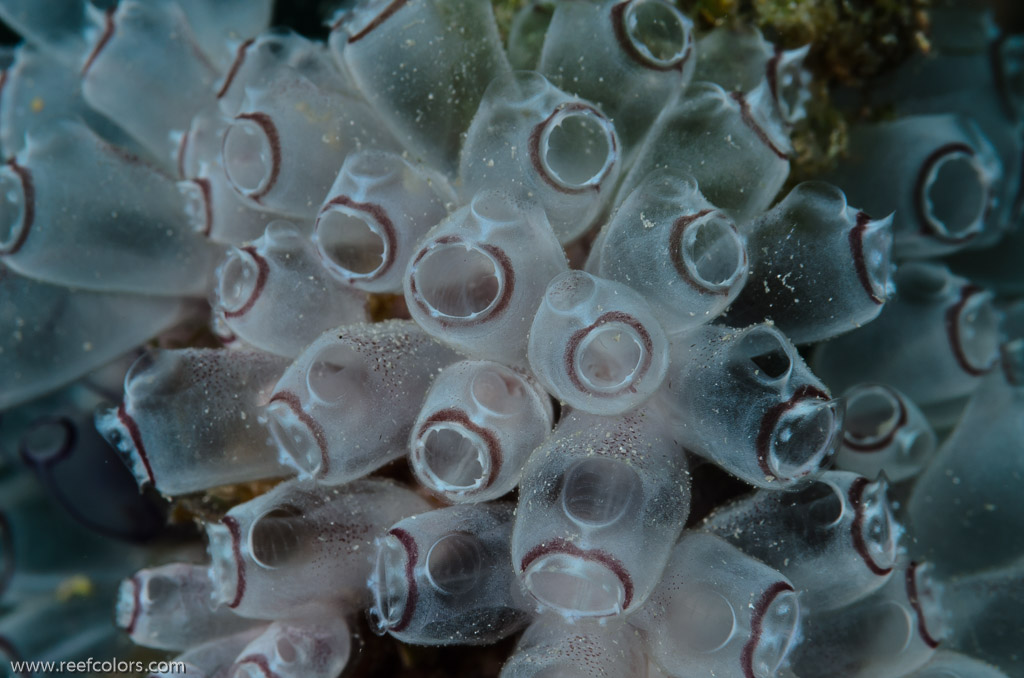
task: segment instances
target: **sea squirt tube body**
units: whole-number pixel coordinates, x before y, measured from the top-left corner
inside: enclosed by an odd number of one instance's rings
[[[229,119],[239,113],[245,101],[247,89],[261,89],[277,81],[300,78],[310,81],[321,89],[355,95],[354,85],[335,66],[321,43],[315,42],[284,28],[276,28],[255,36],[236,45],[232,54],[232,61],[216,87],[217,109]]]
[[[606,676],[633,676],[646,675],[647,661],[641,637],[634,628],[625,623],[603,623],[580,621],[570,625],[558,619],[540,616],[527,630],[520,639],[514,651],[502,669],[500,678],[602,678]]]
[[[930,464],[937,447],[937,436],[920,408],[897,390],[883,384],[865,383],[853,386],[842,395],[847,404],[843,439],[836,457],[836,468],[858,473],[869,478],[877,477],[882,471],[891,482],[901,482],[917,475]]]
[[[479,502],[499,498],[517,485],[528,456],[550,435],[553,417],[550,398],[534,379],[518,371],[490,361],[462,361],[449,366],[440,372],[431,387],[414,425],[410,441],[410,462],[418,480],[426,487],[453,502]]]
[[[992,146],[973,122],[963,117],[951,115],[907,116],[897,121],[858,126],[851,130],[851,147],[858,151],[840,164],[828,179],[844,187],[850,201],[869,213],[882,215],[895,212],[893,224],[895,254],[903,258],[920,258],[946,254],[962,249],[981,236],[991,223],[987,216],[993,205],[994,190],[1002,171]]]
[[[211,559],[210,576],[214,583],[213,600],[244,617],[273,620],[295,613],[314,603],[361,604],[366,600],[365,582],[370,570],[369,554],[375,533],[401,518],[425,511],[428,505],[413,492],[388,480],[359,480],[340,488],[320,485],[313,481],[289,481],[264,494],[233,508],[220,522],[206,524]]]
[[[722,537],[752,556],[778,569],[788,577],[809,609],[822,610],[838,608],[865,597],[886,584],[892,577],[903,528],[894,520],[892,506],[887,496],[888,486],[884,479],[872,481],[851,472],[827,471],[814,481],[794,491],[763,490],[714,511],[702,524],[703,530]]]
[[[125,399],[120,405],[97,413],[96,427],[121,454],[141,486],[150,484],[166,495],[176,495],[199,491],[220,485],[289,475],[289,470],[278,462],[275,448],[269,444],[266,428],[258,421],[261,407],[287,363],[285,359],[255,351],[222,351],[214,349],[157,349],[140,357],[125,376]]]
[[[457,354],[408,321],[390,321],[383,323],[353,325],[327,331],[306,348],[286,370],[274,388],[265,408],[265,416],[282,461],[306,476],[311,476],[332,484],[342,483],[365,475],[403,454],[408,443],[413,419],[438,371],[458,359]],[[384,412],[398,424],[381,431],[377,423]]]
[[[407,265],[419,240],[448,215],[449,206],[455,204],[455,195],[444,176],[424,166],[413,164],[398,154],[373,150],[364,150],[349,155],[337,176],[315,221],[313,240],[323,265],[332,276],[359,289],[371,292],[401,292]]]
[[[82,70],[82,95],[89,105],[121,126],[156,159],[169,164],[176,151],[171,133],[186,130],[194,115],[214,104],[213,86],[217,72],[196,42],[187,17],[177,3],[157,3],[128,0],[120,3],[108,17],[109,29],[99,34],[92,52],[86,57]]]
[[[567,619],[615,617],[639,609],[657,582],[689,512],[690,486],[686,460],[673,442],[659,413],[648,408],[613,417],[601,417],[575,411],[563,417],[553,435],[530,456],[522,479],[512,543],[512,561],[518,576],[541,609],[553,611]]]
[[[814,369],[830,387],[840,392],[864,380],[880,381],[898,389],[924,410],[934,426],[952,425],[964,401],[998,363],[998,327],[1002,313],[995,305],[993,292],[976,286],[939,263],[927,262],[905,262],[896,272],[893,279],[899,294],[887,304],[875,321],[817,347],[810,361]]]
[[[272,82],[261,88],[247,89],[245,102],[223,135],[222,162],[228,178],[237,192],[251,202],[282,214],[308,219],[314,217],[347,155],[363,148],[397,151],[397,145],[366,103],[348,94],[320,86],[304,78],[299,76]]]
[[[411,316],[425,331],[471,357],[489,359],[520,367],[526,367],[527,331],[549,281],[567,269],[565,255],[540,207],[528,201],[524,202],[505,192],[486,191],[474,195],[467,205],[457,210],[429,232],[410,261],[404,281],[405,299]]]
[[[0,264],[0,324],[20,329],[0,335],[0,373],[5,375],[0,385],[0,407],[6,408],[30,401],[109,363],[150,337],[176,325],[187,313],[188,305],[185,300],[173,297],[156,298],[120,293],[94,292],[43,283],[14,273]]]
[[[15,156],[24,149],[29,136],[37,137],[62,120],[79,118],[105,138],[120,143],[133,143],[126,133],[109,120],[86,104],[82,96],[80,73],[75,66],[61,61],[55,54],[32,43],[23,43],[13,50],[13,62],[4,67],[2,95],[0,102],[0,140],[6,157]],[[40,109],[39,101],[46,102]]]
[[[914,673],[908,674],[908,678],[1009,678],[1006,674],[993,666],[985,662],[967,655],[946,650],[939,650],[924,666]]]
[[[545,35],[537,69],[559,88],[596,104],[612,119],[623,145],[623,156],[628,158],[643,140],[657,113],[679,97],[691,79],[696,61],[692,21],[670,3],[663,0],[603,0],[599,2],[557,2]],[[608,81],[614,81],[617,85],[609,88]]]
[[[348,664],[352,651],[352,636],[342,607],[327,605],[314,605],[302,611],[299,617],[276,621],[242,650],[227,674],[228,678],[264,678],[269,673],[278,678],[336,678]]]
[[[435,510],[397,522],[377,542],[376,562],[368,584],[375,599],[369,613],[374,632],[387,633],[404,642],[432,645],[475,645],[492,643],[517,631],[529,621],[528,604],[508,563],[514,508],[511,503],[496,503],[453,506]]]
[[[531,197],[541,204],[560,243],[571,242],[591,227],[613,195],[623,164],[620,141],[610,120],[593,104],[566,94],[536,72],[518,71],[498,78],[490,84],[470,127],[462,151],[459,173],[460,192],[467,197],[496,184],[525,197]]]
[[[139,505],[168,494],[174,510],[149,524],[187,538],[189,518],[205,524],[210,563],[149,569],[122,583],[117,620],[138,641],[179,651],[190,675],[223,678],[334,678],[347,669],[362,612],[388,637],[372,641],[371,674],[437,673],[486,674],[529,622],[503,678],[597,678],[705,674],[734,678],[901,678],[935,661],[943,609],[957,620],[948,646],[1018,673],[1021,617],[1019,456],[1024,339],[1002,312],[1024,290],[1013,259],[1024,239],[1007,232],[1023,213],[1024,38],[1004,37],[964,0],[937,0],[928,70],[889,110],[871,81],[840,92],[835,79],[909,64],[926,14],[890,4],[882,23],[840,24],[845,37],[794,49],[793,7],[766,14],[759,0],[712,32],[714,3],[670,0],[537,0],[520,15],[506,58],[496,22],[511,0],[344,0],[324,42],[264,29],[273,0],[47,0],[0,0],[0,15],[25,31],[28,47],[0,52],[0,504],[0,654],[47,660],[110,656],[110,602],[117,580],[147,563],[194,558],[188,543],[122,548],[90,542],[21,492],[44,488],[84,523],[142,540]],[[132,468],[80,424],[99,400],[119,401],[126,362],[91,372],[143,341],[156,348],[130,371],[122,406],[101,412],[99,424]],[[817,175],[858,117],[836,187],[804,183],[779,196],[790,175]],[[918,562],[934,559],[957,596],[940,600],[922,565],[900,563],[904,546]],[[958,430],[932,456],[923,416],[943,431],[972,396]],[[493,651],[406,650],[399,646],[492,643]],[[901,507],[885,498],[888,473],[899,479]],[[962,279],[935,264],[906,260],[945,255]],[[90,556],[84,571],[69,569],[74,554]],[[368,476],[411,478],[415,489]],[[849,110],[864,93],[873,112]],[[801,361],[816,352],[819,376]]]
[[[712,461],[754,486],[771,489],[784,489],[817,472],[837,448],[842,431],[843,409],[841,401],[833,400],[820,380],[812,374],[790,341],[773,326],[762,324],[740,329],[708,324],[672,337],[671,362],[665,385],[654,398],[655,405],[666,409],[676,439],[689,450]]]
[[[365,294],[333,278],[320,264],[308,238],[297,226],[287,221],[278,220],[271,223],[261,237],[250,245],[231,249],[217,270],[217,280],[212,305],[233,333],[247,344],[273,354],[293,358],[325,331],[338,326],[360,323],[367,320]]]
[[[397,2],[367,2],[342,15],[332,28],[329,43],[333,54],[343,71],[349,72],[361,91],[395,135],[411,152],[413,158],[446,173],[454,174],[461,135],[467,130],[487,84],[510,69],[497,31],[491,3],[486,0],[410,0]]]
[[[955,429],[944,442],[915,485],[907,503],[908,515],[915,539],[912,550],[916,557],[928,558],[943,575],[964,574],[1015,562],[1024,548],[1024,523],[1018,479],[1024,469],[1024,458],[1022,454],[1024,419],[1021,415],[1024,387],[1007,382],[1002,372],[997,371],[987,377],[969,401]],[[971,517],[968,522],[961,517],[965,511]]]
[[[763,80],[768,82],[770,91],[783,120],[791,125],[805,118],[807,114],[806,105],[812,98],[810,90],[811,72],[802,65],[811,45],[785,50],[764,39],[758,28],[723,26],[714,29],[703,36],[696,45],[697,62],[694,77],[694,81],[709,81],[720,85],[727,91],[752,92]]]
[[[668,338],[651,309],[641,296],[625,285],[573,270],[559,275],[550,282],[531,326],[528,347],[528,358],[533,372],[544,386],[563,402],[584,412],[602,415],[616,415],[638,407],[658,389],[668,368]]]
[[[79,121],[64,121],[36,137],[31,137],[20,154],[0,169],[0,183],[5,189],[6,199],[0,219],[0,261],[15,271],[46,282],[88,290],[171,296],[203,296],[217,250],[190,228],[176,185],[158,169],[117,147],[111,145]]]
[[[950,627],[949,637],[934,657],[936,661],[943,653],[943,649],[954,649],[999,666],[1012,676],[1015,669],[1020,668],[1022,662],[1017,650],[1019,644],[1012,620],[1016,617],[1024,592],[1021,563],[1017,562],[1010,565],[945,579],[942,600]]]
[[[671,675],[697,671],[711,675],[738,675],[771,678],[785,664],[800,635],[801,621],[801,603],[792,583],[782,574],[717,537],[688,531],[674,548],[663,578],[646,605],[629,622],[645,632],[646,645],[652,660]]]
[[[792,151],[788,134],[783,125],[765,82],[748,95],[738,92],[727,92],[715,83],[700,82],[692,85],[684,96],[662,110],[649,132],[619,190],[616,202],[620,203],[651,172],[657,169],[671,168],[693,176],[705,197],[738,221],[745,221],[767,209],[788,177],[790,167],[789,156]],[[706,162],[713,157],[716,162]]]
[[[181,663],[172,671],[150,673],[146,678],[171,678],[184,675],[188,678],[209,678],[220,674],[229,670],[241,651],[251,642],[260,636],[267,626],[262,624],[252,629],[201,643],[174,657],[173,661]],[[178,669],[184,667],[184,674]]]
[[[184,650],[211,639],[231,635],[256,626],[257,622],[237,616],[225,605],[211,606],[212,583],[205,566],[182,563],[171,564],[141,570],[120,584],[116,605],[116,623],[137,645],[166,650]]]
[[[587,272],[626,285],[639,292],[657,313],[660,322],[668,333],[676,333],[714,320],[729,306],[745,285],[748,275],[748,246],[732,219],[713,205],[701,194],[694,179],[677,171],[657,170],[648,175],[620,205],[612,218],[602,229],[592,248],[586,264]]]
[[[948,632],[941,603],[944,586],[931,575],[931,564],[911,562],[898,569],[887,585],[872,595],[844,608],[810,612],[804,625],[805,637],[793,654],[793,671],[809,678],[823,678],[839,674],[853,678],[894,678],[905,675],[924,664],[932,657]]]
[[[893,292],[891,254],[893,237],[891,215],[877,220],[848,205],[842,190],[823,182],[803,182],[795,187],[778,205],[743,227],[751,255],[750,277],[763,283],[744,287],[725,317],[725,322],[740,327],[754,322],[771,321],[797,345],[820,341],[869,323],[880,313],[886,300]]]

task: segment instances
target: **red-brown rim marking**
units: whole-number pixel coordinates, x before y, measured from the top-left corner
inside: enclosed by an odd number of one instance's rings
[[[223,98],[226,94],[242,65],[246,57],[247,50],[253,43],[255,39],[251,38],[240,44],[236,52],[235,58],[231,66],[221,87],[216,94],[217,99]]]
[[[98,139],[103,150],[127,163],[139,165],[154,173],[166,178],[172,178],[164,170],[156,167],[136,154],[131,152],[123,147],[112,144],[103,139]]]
[[[155,477],[143,443],[139,428],[133,417],[127,413],[125,405],[122,401],[117,410],[117,418],[122,425],[127,431],[137,454],[142,461],[150,484],[155,486]]]
[[[12,532],[12,527],[5,513],[0,510],[0,555],[3,559],[1,564],[0,573],[0,597],[5,592],[11,581],[15,573],[16,565],[14,557],[14,540]]]
[[[589,113],[597,117],[599,121],[609,122],[607,118],[591,105],[580,102],[567,102],[557,105],[550,115],[534,127],[529,137],[529,153],[532,166],[537,173],[545,183],[561,193],[575,195],[591,191],[600,192],[600,182],[607,177],[616,161],[616,157],[603,168],[601,174],[593,184],[574,187],[567,186],[551,174],[544,166],[541,159],[540,147],[541,139],[549,124],[560,114],[568,112],[582,112]],[[613,130],[608,136],[610,143],[609,153],[617,156],[617,141]]]
[[[238,521],[232,516],[228,515],[221,518],[221,523],[226,526],[230,533],[232,553],[236,566],[236,580],[235,595],[232,601],[228,605],[228,607],[234,609],[239,606],[243,598],[246,588],[246,582],[245,565],[241,553],[241,530]]]
[[[324,476],[330,468],[330,460],[328,454],[327,438],[321,425],[316,420],[303,410],[298,396],[289,391],[281,391],[271,397],[268,403],[281,402],[288,406],[299,421],[304,424],[313,436],[321,455],[321,464],[316,476]]]
[[[775,45],[773,54],[767,62],[765,74],[770,93],[774,101],[778,104],[780,100],[778,93],[778,68],[784,52],[780,45]]]
[[[887,434],[873,443],[860,443],[856,437],[848,437],[848,432],[844,432],[843,439],[846,446],[855,451],[861,453],[875,452],[883,449],[890,444],[898,431],[906,425],[908,416],[904,402],[897,392],[887,386],[880,384],[872,384],[868,388],[878,388],[883,390],[896,401],[899,411],[897,421]]]
[[[133,607],[131,617],[129,623],[124,630],[126,634],[130,636],[134,632],[141,610],[141,585],[136,574],[128,580],[131,584],[133,589],[132,593]]]
[[[237,341],[238,337],[225,323],[211,323],[211,331],[224,345],[228,345]]]
[[[918,596],[917,583],[917,570],[920,564],[912,561],[905,572],[906,586],[906,592],[910,603],[917,616],[919,634],[927,646],[933,649],[937,648],[941,642],[932,636],[927,628],[925,615]]]
[[[763,618],[774,599],[784,592],[793,592],[794,588],[788,582],[780,581],[770,586],[761,596],[755,606],[751,617],[750,630],[750,635],[741,652],[741,662],[744,678],[755,678],[753,667],[753,656],[763,630]]]
[[[281,148],[280,137],[276,127],[269,115],[259,112],[243,113],[236,116],[235,120],[247,120],[255,123],[262,129],[270,146],[272,167],[270,175],[263,187],[248,194],[249,198],[257,202],[267,195],[276,183],[279,177],[281,165]],[[227,143],[228,134],[225,132],[223,144]]]
[[[705,209],[694,214],[681,216],[673,224],[669,237],[669,250],[670,258],[674,267],[681,278],[701,294],[711,294],[721,296],[727,296],[730,290],[729,286],[717,285],[713,288],[699,282],[694,278],[682,257],[681,249],[683,244],[682,239],[689,227],[704,217],[718,211],[710,209]],[[742,256],[741,269],[747,266],[747,257],[745,249],[742,249]],[[733,231],[738,234],[734,224],[729,224]]]
[[[755,442],[755,446],[758,465],[765,475],[777,479],[782,480],[770,467],[769,462],[770,446],[772,435],[781,417],[788,411],[804,401],[811,400],[821,400],[826,402],[830,399],[827,393],[811,385],[805,385],[796,389],[790,399],[772,406],[762,417],[760,428]]]
[[[375,270],[365,274],[350,274],[346,276],[350,281],[358,279],[364,281],[374,280],[388,271],[394,263],[396,254],[397,242],[396,229],[385,208],[379,204],[367,202],[358,202],[346,195],[339,195],[330,199],[322,208],[314,226],[314,232],[319,231],[320,219],[334,206],[342,206],[350,209],[368,214],[377,224],[381,228],[385,242],[385,249],[381,263]]]
[[[571,335],[567,343],[563,358],[563,365],[572,384],[578,391],[597,397],[615,397],[623,394],[636,392],[635,382],[644,377],[651,365],[653,350],[653,340],[640,321],[631,315],[620,311],[611,311],[601,315],[590,325],[578,330]],[[582,341],[593,331],[599,327],[612,322],[616,322],[624,324],[636,331],[642,344],[643,354],[642,360],[636,368],[633,379],[626,385],[613,392],[603,392],[590,390],[582,381],[576,371],[576,354]]]
[[[242,316],[252,309],[263,290],[269,275],[269,266],[266,260],[259,254],[253,246],[247,246],[238,249],[243,252],[249,255],[257,266],[257,278],[252,292],[244,304],[236,310],[230,311],[222,308],[223,315],[227,318],[234,318]]]
[[[855,226],[849,233],[848,239],[856,273],[859,281],[871,300],[877,305],[881,305],[885,302],[876,292],[872,284],[868,273],[863,250],[863,238],[868,225],[873,219],[862,211],[857,213]]]
[[[236,667],[246,664],[250,664],[254,665],[261,671],[265,678],[280,678],[280,675],[271,670],[267,657],[262,654],[251,654],[239,659],[235,664]]]
[[[686,31],[686,45],[681,55],[674,61],[664,64],[653,63],[636,48],[626,31],[624,16],[626,8],[635,0],[626,0],[613,6],[610,13],[611,21],[615,37],[623,51],[635,62],[641,66],[650,70],[661,71],[670,71],[674,70],[682,72],[685,64],[692,53],[693,37],[691,31]]]
[[[384,23],[388,19],[406,4],[409,0],[394,0],[362,29],[355,34],[350,36],[347,41],[349,44],[357,42]],[[348,14],[343,14],[342,17],[331,26],[331,31],[335,30],[342,26],[352,16]]]
[[[976,155],[975,150],[967,144],[958,142],[944,145],[938,148],[930,154],[922,164],[915,181],[914,196],[915,207],[921,234],[931,237],[946,243],[955,244],[967,242],[975,237],[977,233],[973,232],[960,236],[939,233],[935,228],[932,221],[927,215],[925,186],[929,175],[937,163],[946,156],[956,153],[964,154],[972,158]]]
[[[430,306],[419,291],[416,283],[415,270],[409,277],[410,291],[417,306],[442,328],[471,326],[497,316],[506,310],[510,303],[515,284],[515,273],[510,259],[503,250],[493,245],[482,243],[469,243],[472,247],[489,254],[498,265],[502,273],[502,294],[490,304],[490,310],[485,309],[480,317],[460,317],[443,314]],[[439,246],[457,244],[464,242],[461,237],[453,235],[439,236],[421,249],[412,262],[413,269],[429,254]],[[436,310],[438,317],[431,316]]]
[[[417,435],[417,439],[422,439],[424,435],[431,426],[441,423],[454,423],[460,425],[483,439],[487,447],[490,463],[490,467],[486,483],[481,487],[471,492],[478,492],[492,485],[496,479],[501,467],[503,457],[500,442],[496,437],[493,432],[472,422],[466,412],[457,408],[446,408],[431,414],[424,422]]]
[[[784,111],[784,100],[779,92],[778,80],[779,66],[786,51],[781,46],[777,45],[774,48],[774,52],[766,64],[766,70],[765,75],[769,88],[770,93],[777,109],[783,117],[782,123],[791,128],[795,124],[786,118],[787,113],[791,115],[794,111]]]
[[[2,110],[2,106],[3,94],[9,77],[9,73],[10,67],[0,70],[0,110]]]
[[[743,122],[751,129],[761,142],[771,150],[779,159],[789,161],[789,154],[778,148],[768,134],[758,123],[754,118],[745,96],[742,92],[734,91],[729,93],[730,97],[737,102]]]
[[[851,484],[848,494],[849,501],[856,511],[851,527],[852,538],[854,549],[873,573],[879,576],[885,576],[892,572],[892,567],[884,568],[875,563],[865,543],[862,530],[864,520],[862,496],[870,481],[864,477],[858,477]]]
[[[408,590],[402,615],[397,624],[388,630],[395,632],[400,632],[405,630],[411,622],[418,599],[418,588],[415,580],[414,571],[418,558],[418,547],[414,538],[406,530],[399,528],[393,528],[388,533],[397,539],[406,552],[405,576]]]
[[[0,255],[10,255],[16,253],[24,245],[34,221],[35,213],[35,188],[31,173],[27,168],[21,166],[12,158],[6,163],[18,177],[21,183],[24,202],[20,229],[17,238],[9,245],[0,248]]]
[[[601,549],[592,549],[584,550],[567,540],[559,538],[548,542],[544,542],[529,550],[523,557],[520,564],[520,571],[525,572],[530,565],[540,557],[552,554],[564,554],[600,564],[612,572],[620,581],[623,587],[623,610],[628,609],[632,601],[634,593],[634,586],[630,576],[624,565],[614,557]]]
[[[980,368],[970,363],[963,349],[958,328],[960,316],[971,297],[984,291],[975,285],[965,285],[961,290],[961,295],[958,301],[947,310],[945,316],[945,326],[948,339],[957,363],[962,370],[971,376],[981,376],[989,372],[998,360],[998,355],[986,366]]]
[[[115,30],[115,24],[113,16],[118,4],[116,3],[106,10],[104,18],[104,30],[92,51],[89,55],[82,69],[81,74],[84,77],[88,72],[101,51],[102,51],[112,37]]]

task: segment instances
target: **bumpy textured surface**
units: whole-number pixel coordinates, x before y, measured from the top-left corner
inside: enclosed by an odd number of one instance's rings
[[[993,678],[1024,675],[1024,135],[1024,38],[1002,32],[983,8],[961,0],[917,4],[700,0],[533,0],[366,0],[334,7],[319,40],[271,27],[272,0],[0,0],[0,18],[26,41],[0,53],[0,673],[21,676],[56,676],[58,669],[12,662],[97,659],[93,674],[222,678],[436,677],[569,678]]]

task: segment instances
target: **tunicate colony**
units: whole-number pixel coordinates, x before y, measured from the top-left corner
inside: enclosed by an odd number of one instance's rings
[[[982,8],[948,1],[931,9],[932,47],[872,83],[892,114],[852,126],[848,152],[826,177],[793,185],[791,133],[811,98],[806,48],[781,50],[752,28],[703,31],[666,0],[567,0],[527,4],[503,44],[488,0],[372,0],[337,12],[325,44],[269,26],[271,0],[124,0],[108,6],[73,0],[2,0],[0,17],[26,39],[3,55],[0,101],[0,396],[2,587],[0,657],[69,660],[108,646],[110,608],[130,640],[186,661],[189,677],[333,678],[358,662],[360,627],[411,645],[486,645],[522,632],[501,677],[982,678],[1024,675],[1024,311],[1023,41],[1000,33]],[[134,485],[174,498],[252,482],[262,489],[203,521],[206,551],[105,546],[54,508],[52,496],[93,529],[130,540],[156,531],[165,519]],[[67,594],[61,551],[92,554],[86,596]],[[108,477],[114,449],[136,482]],[[415,484],[393,480],[400,459],[407,458]],[[718,483],[747,488],[716,499]]]

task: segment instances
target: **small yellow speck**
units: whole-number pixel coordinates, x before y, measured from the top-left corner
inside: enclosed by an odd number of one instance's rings
[[[87,576],[78,574],[80,575],[74,575],[60,582],[54,593],[56,599],[61,602],[65,602],[75,597],[83,597],[91,595],[94,591],[93,582]]]
[[[33,113],[37,113],[41,112],[45,108],[45,104],[44,100],[40,97],[34,97],[31,102],[31,109]]]

